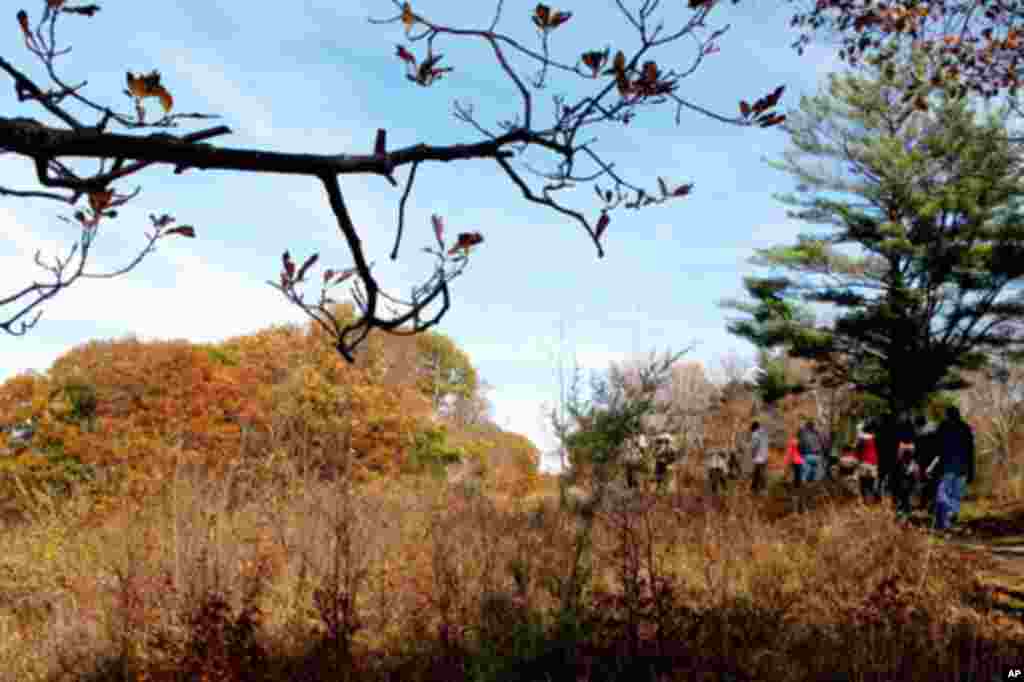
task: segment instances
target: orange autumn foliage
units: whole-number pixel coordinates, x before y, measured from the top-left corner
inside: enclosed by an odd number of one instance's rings
[[[342,361],[318,326],[280,325],[213,344],[193,344],[184,340],[143,342],[133,338],[88,342],[59,357],[45,376],[19,375],[0,385],[0,424],[34,416],[38,424],[32,447],[58,447],[62,454],[94,467],[117,466],[138,484],[137,492],[161,486],[182,458],[214,472],[247,458],[279,453],[313,463],[323,475],[333,477],[345,469],[356,481],[397,475],[410,455],[417,433],[437,421],[435,409],[420,372],[405,371],[416,367],[415,347],[403,338],[372,334],[365,352],[354,366]],[[531,487],[537,461],[529,441],[511,443],[516,434],[501,434],[502,451],[516,452],[514,465],[501,467],[501,484],[517,491]],[[492,442],[491,434],[454,430],[454,444],[480,460]],[[86,411],[79,394],[90,396]]]

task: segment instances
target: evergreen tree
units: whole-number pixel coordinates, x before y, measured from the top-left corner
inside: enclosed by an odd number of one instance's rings
[[[937,88],[928,107],[905,95],[926,62],[918,54],[894,69],[890,60],[864,71],[830,76],[827,91],[801,100],[800,111],[786,123],[793,147],[771,165],[797,178],[796,193],[776,196],[791,208],[790,217],[827,228],[824,232],[800,234],[796,243],[759,250],[752,262],[774,269],[773,276],[746,278],[745,288],[753,301],[723,303],[750,315],[731,324],[729,330],[761,346],[785,347],[791,354],[846,368],[847,377],[860,388],[886,401],[895,412],[915,408],[933,391],[963,387],[960,371],[982,366],[990,350],[1012,348],[1019,342],[1013,324],[1024,312],[1020,288],[1024,267],[1024,221],[1020,209],[1022,163],[998,114],[978,117],[966,99]],[[833,325],[815,325],[810,311],[823,305],[835,313]]]

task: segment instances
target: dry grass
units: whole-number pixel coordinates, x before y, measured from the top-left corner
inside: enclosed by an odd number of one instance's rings
[[[2,531],[0,563],[0,681],[86,680],[543,679],[698,679],[701,671],[733,672],[733,679],[814,680],[839,672],[851,679],[952,679],[963,672],[987,676],[1004,663],[1024,661],[1024,627],[990,610],[976,579],[984,560],[955,552],[922,531],[898,525],[887,507],[865,505],[824,485],[804,492],[799,508],[777,483],[766,498],[751,498],[743,484],[718,499],[707,496],[700,478],[682,475],[671,494],[623,496],[588,520],[559,508],[555,489],[512,502],[467,487],[422,479],[388,480],[352,487],[268,457],[214,477],[183,461],[156,496],[97,521],[87,489],[63,504],[40,504],[30,521]]]

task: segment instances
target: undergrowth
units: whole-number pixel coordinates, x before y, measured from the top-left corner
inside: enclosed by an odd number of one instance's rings
[[[29,518],[2,531],[0,563],[0,680],[219,680],[680,680],[961,679],[964,674],[987,680],[1004,665],[1024,661],[1024,625],[991,609],[991,595],[976,581],[986,559],[954,550],[919,529],[899,525],[886,505],[867,505],[825,482],[802,492],[797,504],[783,485],[756,499],[742,485],[712,499],[696,476],[679,475],[679,486],[667,493],[617,491],[591,515],[574,512],[549,493],[498,502],[487,484],[466,487],[423,475],[354,485],[278,457],[240,463],[217,476],[183,459],[155,496],[96,516],[88,481],[72,497],[47,504],[40,494]]]

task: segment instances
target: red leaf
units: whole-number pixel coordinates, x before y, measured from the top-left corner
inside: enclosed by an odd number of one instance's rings
[[[308,270],[318,259],[318,255],[319,254],[315,253],[307,259],[303,264],[299,270],[297,277],[297,281],[302,282],[305,275]]]
[[[536,26],[543,31],[560,26],[569,20],[572,16],[572,12],[552,11],[547,5],[540,3],[536,7],[534,12],[533,21]]]
[[[785,89],[785,84],[777,88],[764,99],[764,109],[768,109],[776,106]]]
[[[648,83],[653,84],[657,83],[659,75],[659,70],[655,61],[647,61],[643,63],[642,72],[642,79]]]
[[[604,232],[607,228],[610,222],[610,217],[607,212],[602,212],[602,213],[597,223],[595,233],[596,239],[600,240],[600,239]]]
[[[19,10],[17,17],[18,22],[25,36],[26,40],[31,40],[32,36],[29,25],[29,19],[27,13],[23,10]]]
[[[291,259],[289,252],[286,250],[282,256],[282,260],[284,269],[289,279],[293,277],[295,270],[295,266]]]
[[[331,269],[327,269],[323,275],[323,281],[326,286],[329,281],[334,275],[335,271]]]
[[[550,8],[544,4],[540,3],[536,6],[533,20],[536,26],[543,30],[548,25],[550,18]]]
[[[549,23],[549,27],[555,28],[567,22],[572,16],[572,12],[566,12],[556,11],[551,17]]]
[[[169,230],[164,234],[168,235],[175,234],[179,234],[185,237],[191,238],[195,238],[195,229],[191,226],[186,225],[176,227]]]
[[[756,114],[759,114],[775,106],[778,102],[785,89],[785,85],[781,85],[769,94],[757,100],[752,107],[752,111]]]
[[[443,247],[443,234],[444,226],[442,217],[436,214],[433,214],[431,219],[433,224],[435,235],[439,244]]]
[[[449,256],[461,249],[467,253],[470,247],[480,243],[484,240],[482,236],[479,232],[471,232],[469,233],[460,233],[457,242],[448,252]]]
[[[386,152],[386,129],[378,129],[377,131],[374,149],[374,154],[378,156],[383,156]]]
[[[612,66],[603,73],[603,75],[614,75],[618,76],[620,74],[625,75],[626,63],[625,55],[620,49],[614,57]]]
[[[397,56],[404,61],[411,64],[415,66],[416,64],[416,59],[413,54],[412,54],[401,45],[397,45]]]
[[[582,62],[589,68],[592,70],[594,77],[596,77],[606,61],[608,57],[608,51],[607,49],[602,52],[600,51],[590,51],[583,54],[581,58]]]
[[[685,196],[690,193],[693,187],[693,183],[689,183],[680,186],[673,191],[672,195],[677,197],[681,196]]]
[[[89,203],[92,210],[98,213],[103,211],[110,203],[113,197],[113,190],[106,190],[104,191],[90,192],[88,196]]]
[[[751,108],[749,104],[745,100],[741,100],[739,104],[741,115],[745,118],[749,116],[751,112]]]
[[[761,119],[759,122],[760,127],[764,128],[773,126],[781,123],[785,121],[786,117],[785,115],[773,115]]]

